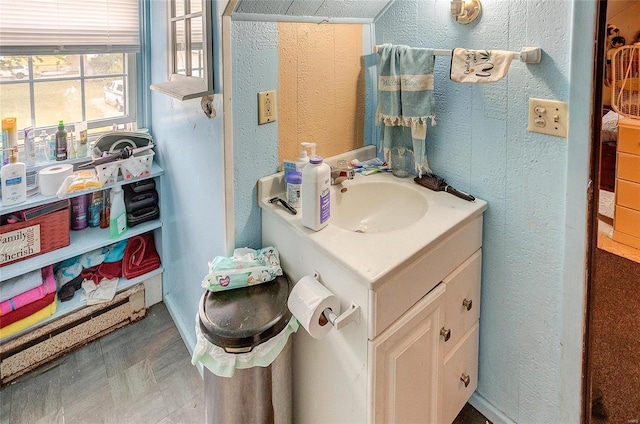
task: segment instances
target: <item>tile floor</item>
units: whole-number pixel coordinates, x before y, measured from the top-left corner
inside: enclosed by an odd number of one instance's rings
[[[0,424],[43,424],[47,423],[82,424],[107,423],[132,424],[204,423],[203,384],[196,368],[190,364],[190,356],[165,306],[161,303],[150,308],[145,318],[137,323],[120,329],[18,379],[0,390]],[[486,424],[486,420],[479,412],[467,404],[453,424]]]
[[[200,423],[204,422],[203,385],[197,369],[191,365],[189,354],[164,305],[160,304],[148,309],[146,318],[136,323],[118,330],[24,376],[0,390],[0,424],[47,423],[138,423]]]

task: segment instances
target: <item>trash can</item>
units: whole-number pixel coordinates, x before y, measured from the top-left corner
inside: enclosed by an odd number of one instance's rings
[[[298,324],[287,307],[288,295],[293,285],[287,276],[283,275],[270,282],[244,288],[215,292],[207,291],[202,295],[196,320],[196,331],[198,342],[194,351],[193,362],[200,361],[204,366],[205,419],[207,424],[248,423],[263,423],[288,424],[292,422],[291,401],[291,344],[289,336],[297,330]]]

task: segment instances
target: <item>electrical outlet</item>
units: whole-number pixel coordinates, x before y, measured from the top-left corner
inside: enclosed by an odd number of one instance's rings
[[[260,125],[275,122],[277,117],[277,112],[276,97],[275,90],[269,90],[271,91],[258,92],[258,124]]]
[[[528,131],[541,133],[566,138],[568,133],[568,103],[554,100],[530,98],[529,101],[528,126]]]

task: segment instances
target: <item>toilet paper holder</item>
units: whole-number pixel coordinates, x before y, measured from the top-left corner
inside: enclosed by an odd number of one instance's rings
[[[338,330],[342,328],[352,322],[355,322],[356,324],[360,324],[360,307],[352,302],[348,310],[339,315],[335,314],[331,308],[324,308],[323,315],[327,320],[330,323]]]
[[[351,301],[350,307],[346,311],[339,315],[334,312],[331,308],[325,308],[322,315],[336,330],[340,330],[351,322],[355,322],[356,324],[360,324],[360,306]],[[320,281],[320,276],[318,271],[314,271],[313,277],[318,281]]]

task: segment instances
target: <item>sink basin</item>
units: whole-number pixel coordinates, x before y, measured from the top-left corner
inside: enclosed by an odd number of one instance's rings
[[[351,181],[346,181],[343,185],[333,186],[331,196],[331,224],[346,230],[362,233],[380,233],[398,230],[413,224],[426,214],[428,207],[428,203],[425,195],[408,184],[397,184],[392,181],[363,181],[353,185]]]

